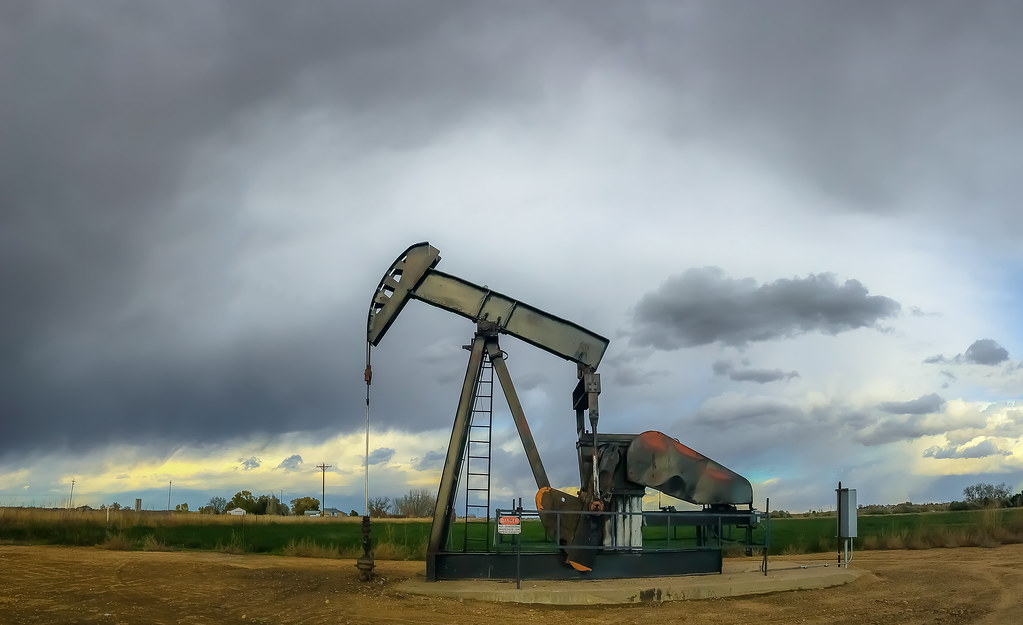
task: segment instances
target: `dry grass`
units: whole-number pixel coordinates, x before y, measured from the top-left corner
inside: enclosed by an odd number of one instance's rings
[[[120,533],[110,533],[104,542],[100,544],[100,547],[105,549],[121,551],[132,550],[135,546],[134,542]]]
[[[825,552],[836,549],[837,547],[836,539],[832,538],[823,537],[819,537],[816,544],[815,552]]]
[[[236,554],[243,554],[250,550],[244,543],[239,535],[232,531],[228,542],[226,543],[218,542],[215,549],[223,553]]]
[[[859,548],[864,550],[885,549],[891,550],[900,549],[920,550],[934,548],[978,547],[990,548],[1005,544],[1014,544],[1023,542],[1023,528],[1016,524],[1002,524],[1001,517],[986,514],[977,525],[968,527],[945,528],[931,527],[865,536],[859,540]]]
[[[745,557],[745,546],[735,545],[724,545],[722,549],[722,557],[727,558],[734,558]]]
[[[883,549],[894,550],[906,548],[906,539],[908,536],[908,532],[905,530],[889,534],[882,534],[880,538]]]
[[[341,553],[337,546],[333,544],[324,547],[312,541],[303,539],[298,541],[293,540],[289,541],[282,550],[282,554],[288,556],[303,557],[326,558],[341,558]]]
[[[171,551],[172,549],[153,535],[147,535],[141,542],[141,548],[145,551]]]
[[[800,539],[793,542],[786,546],[782,553],[784,555],[798,555],[807,553],[806,547],[802,539]]]
[[[387,543],[376,545],[373,550],[375,558],[386,560],[421,560],[425,559],[425,545],[420,546],[414,545]],[[358,555],[361,556],[361,548]]]
[[[290,555],[302,557],[311,557],[357,559],[363,557],[363,550],[361,546],[355,546],[340,548],[332,544],[327,547],[322,547],[314,543],[308,543],[304,541],[292,541],[282,551],[283,555]],[[425,546],[382,543],[376,545],[373,550],[374,558],[382,560],[397,560],[401,561],[425,559]]]

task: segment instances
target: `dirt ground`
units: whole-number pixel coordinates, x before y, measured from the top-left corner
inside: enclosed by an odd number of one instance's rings
[[[194,552],[125,552],[86,548],[0,546],[0,624],[101,623],[105,624],[280,623],[354,624],[373,623],[541,623],[570,619],[572,623],[641,623],[686,621],[719,625],[757,623],[848,623],[852,624],[913,623],[1023,623],[1023,544],[988,549],[974,548],[857,552],[852,564],[871,572],[850,584],[828,589],[794,591],[739,598],[642,604],[617,607],[562,607],[465,601],[409,595],[397,588],[400,581],[423,574],[422,562],[378,562],[379,579],[367,585],[359,582],[353,561]],[[777,568],[825,561],[824,555],[773,557],[771,565]]]

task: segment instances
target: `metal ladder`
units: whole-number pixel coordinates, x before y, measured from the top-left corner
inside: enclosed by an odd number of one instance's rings
[[[475,391],[475,398],[470,417],[469,435],[465,458],[466,475],[465,512],[465,530],[463,544],[463,551],[489,551],[490,543],[490,530],[491,443],[493,408],[493,365],[488,355],[484,353]],[[470,515],[476,518],[470,522]]]

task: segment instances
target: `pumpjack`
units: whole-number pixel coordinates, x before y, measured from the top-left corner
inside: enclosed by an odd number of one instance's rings
[[[598,433],[600,376],[596,371],[610,340],[577,324],[458,277],[437,270],[440,251],[425,242],[410,246],[394,261],[377,286],[368,312],[367,346],[377,346],[406,304],[413,298],[467,318],[476,324],[465,374],[441,476],[427,552],[428,580],[478,578],[529,579],[646,577],[721,572],[720,534],[724,526],[743,528],[748,546],[761,514],[753,508],[753,487],[745,478],[661,432],[648,431],[637,434]],[[459,478],[470,453],[473,414],[487,370],[497,374],[538,490],[535,497],[536,510],[547,536],[557,547],[554,551],[520,554],[517,559],[488,547],[455,549],[450,544]],[[500,334],[510,335],[576,364],[577,382],[570,397],[576,418],[576,445],[581,485],[576,495],[554,488],[548,478],[507,367],[499,341]],[[643,550],[643,524],[695,525],[698,541],[693,548]],[[703,508],[673,514],[643,510],[643,497],[648,487]],[[367,384],[371,375],[367,362]]]

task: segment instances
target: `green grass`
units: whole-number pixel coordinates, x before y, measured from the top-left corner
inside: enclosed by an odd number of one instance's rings
[[[359,519],[342,518],[272,517],[240,517],[142,512],[117,512],[107,522],[105,513],[39,509],[0,509],[0,541],[9,543],[84,546],[100,545],[118,549],[179,549],[278,554],[324,553],[332,552],[345,557],[356,557],[362,554],[362,534]],[[431,524],[425,521],[373,520],[373,537],[378,557],[385,559],[424,559]]]
[[[120,512],[106,520],[104,513],[35,509],[0,509],[0,543],[102,546],[111,549],[173,550],[180,549],[322,557],[358,557],[361,553],[361,526],[357,519],[340,519],[261,517],[211,517],[206,515]],[[859,516],[856,549],[916,549],[965,546],[987,546],[1023,542],[1023,509],[984,510]],[[837,548],[834,516],[772,519],[771,524],[771,554],[829,552]],[[427,520],[374,520],[372,527],[376,558],[424,560],[431,523]],[[663,527],[644,527],[644,543],[649,547],[683,547],[695,544],[694,528],[677,527],[670,538]],[[522,523],[523,551],[551,549],[539,522],[528,519]],[[467,526],[471,537],[483,537],[492,533],[494,525],[455,522],[449,545],[460,549]],[[510,537],[504,537],[497,549],[512,551],[516,546]],[[763,541],[763,529],[756,530],[754,541]],[[732,529],[733,538],[742,538],[744,532]]]
[[[939,547],[982,546],[1023,542],[1023,508],[930,512],[857,517],[858,537],[855,542],[856,549],[918,549]],[[771,554],[823,552],[837,549],[835,516],[778,519],[771,519]]]

